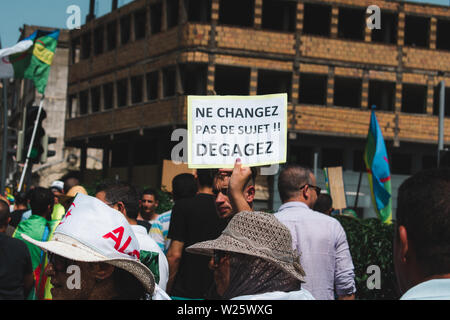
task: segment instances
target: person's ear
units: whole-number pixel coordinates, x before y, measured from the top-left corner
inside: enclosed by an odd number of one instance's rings
[[[11,220],[11,217],[8,217],[7,222],[7,224],[8,226]]]
[[[404,263],[406,262],[409,248],[407,231],[405,227],[401,224],[398,228],[398,234],[400,258],[401,262]]]
[[[303,199],[308,200],[310,198],[309,194],[310,190],[309,185],[307,185],[300,191],[302,191],[302,195]]]
[[[96,280],[103,280],[109,278],[113,273],[115,269],[116,268],[112,265],[107,263],[93,263],[92,266],[91,272],[92,272]]]
[[[117,206],[117,210],[121,212],[122,214],[126,214],[126,211],[124,203],[121,201],[117,202],[115,205]]]
[[[256,191],[254,186],[252,185],[251,185],[247,187],[244,194],[245,196],[245,198],[248,203],[252,203],[254,200]]]

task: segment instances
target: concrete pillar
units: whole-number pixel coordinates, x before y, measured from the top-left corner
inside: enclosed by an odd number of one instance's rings
[[[331,17],[331,38],[337,38],[338,34],[338,27],[339,13],[339,9],[337,6],[333,6],[332,8]]]
[[[262,12],[263,0],[255,0],[254,13],[254,28],[259,29],[261,29],[262,23]]]

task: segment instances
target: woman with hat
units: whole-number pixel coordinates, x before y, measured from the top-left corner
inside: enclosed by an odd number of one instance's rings
[[[194,244],[186,249],[189,252],[211,256],[210,267],[214,270],[215,292],[210,298],[224,299],[259,300],[310,300],[314,299],[310,293],[301,287],[305,274],[299,262],[299,257],[292,248],[292,240],[290,231],[271,214],[260,212],[240,212],[234,216],[219,238]]]
[[[56,229],[52,240],[45,242],[37,241],[23,234],[22,238],[48,252],[48,265],[44,274],[51,278],[52,290],[51,288],[52,299],[75,300],[148,299],[170,299],[155,283],[154,276],[147,266],[141,262],[144,252],[140,251],[137,239],[123,215],[97,199],[83,194],[78,193],[66,214]]]

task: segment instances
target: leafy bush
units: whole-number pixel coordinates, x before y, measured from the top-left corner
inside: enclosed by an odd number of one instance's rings
[[[397,292],[397,287],[393,261],[393,246],[394,224],[390,224],[382,223],[378,218],[371,218],[362,220],[340,215],[334,217],[340,221],[346,233],[355,269],[356,293],[356,299],[365,300],[396,300],[400,297]],[[369,289],[367,285],[367,279],[375,273],[372,272],[367,273],[367,268],[372,265],[377,265],[380,269],[381,275],[381,289]]]
[[[156,190],[158,195],[159,202],[158,206],[156,210],[157,213],[160,214],[172,209],[173,205],[172,195],[165,188],[161,190],[160,189]]]

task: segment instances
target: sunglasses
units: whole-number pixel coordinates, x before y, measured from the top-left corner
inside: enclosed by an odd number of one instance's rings
[[[219,193],[221,193],[226,196],[228,196],[228,188],[220,188],[222,189],[217,190],[219,189],[213,189],[213,194],[217,197]]]
[[[215,250],[214,249],[213,256],[214,265],[218,265],[219,264],[221,259],[226,256],[227,253],[225,251]]]
[[[51,263],[55,269],[56,270],[62,272],[66,272],[67,268],[71,265],[75,263],[73,260],[67,259],[63,257],[53,253],[49,252],[48,255],[48,259],[49,263]]]
[[[300,190],[307,186],[308,186],[316,191],[317,196],[318,195],[321,193],[321,189],[320,187],[308,184],[306,184],[299,188],[299,190]]]

